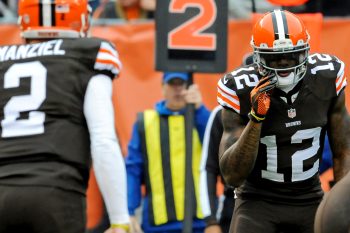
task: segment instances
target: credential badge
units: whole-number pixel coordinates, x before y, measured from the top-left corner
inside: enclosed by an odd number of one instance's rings
[[[288,110],[288,116],[289,118],[293,118],[296,117],[296,109],[292,108]]]

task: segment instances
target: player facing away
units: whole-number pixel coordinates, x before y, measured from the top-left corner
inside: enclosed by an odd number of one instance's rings
[[[19,233],[23,232],[80,233],[85,232],[86,218],[86,192],[89,176],[89,172],[92,162],[100,189],[107,207],[111,225],[107,232],[112,233],[125,233],[129,227],[126,196],[126,176],[125,167],[114,129],[114,115],[112,101],[112,80],[120,73],[121,63],[114,45],[105,40],[94,38],[87,38],[90,12],[87,0],[19,0],[19,24],[25,43],[21,45],[9,45],[0,47],[0,213],[0,232],[5,233],[14,232]]]
[[[254,52],[254,64],[240,67],[222,77],[218,83],[218,101],[224,108],[222,115],[224,130],[220,147],[220,167],[226,183],[234,187],[237,198],[230,231],[236,233],[267,233],[284,232],[313,233],[314,218],[316,210],[323,196],[318,173],[326,131],[327,130],[334,156],[334,169],[336,182],[340,180],[349,170],[350,160],[349,116],[345,106],[345,88],[347,83],[344,73],[344,63],[335,56],[316,53],[309,56],[309,35],[303,23],[296,15],[284,10],[275,10],[264,15],[256,24],[253,29],[251,44]]]

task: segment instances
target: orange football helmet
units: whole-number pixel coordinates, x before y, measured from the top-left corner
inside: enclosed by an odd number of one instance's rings
[[[296,15],[284,10],[275,10],[264,15],[255,25],[253,29],[251,44],[254,50],[254,60],[257,64],[261,75],[266,76],[274,72],[278,80],[281,80],[281,73],[293,73],[293,77],[290,83],[286,84],[294,84],[302,79],[306,72],[306,63],[310,48],[309,43],[309,35],[303,23]],[[291,61],[290,66],[277,65],[283,59]]]
[[[22,33],[22,37],[27,38],[69,38],[86,37],[90,26],[90,19],[91,9],[88,4],[88,0],[19,0],[18,11],[19,18],[18,21]]]

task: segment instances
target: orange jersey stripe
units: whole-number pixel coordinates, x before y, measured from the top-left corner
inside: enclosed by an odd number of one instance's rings
[[[111,64],[117,68],[119,71],[120,69],[120,68],[118,64],[111,60],[101,59],[96,59],[96,62],[99,63],[106,64],[110,65]]]
[[[228,93],[225,91],[219,86],[218,87],[222,92],[231,97],[238,101],[239,101],[239,99],[237,95],[233,95]]]
[[[100,48],[99,51],[99,53],[107,53],[111,55],[112,56],[117,58],[111,51],[106,49]]]
[[[217,94],[217,95],[219,98],[223,100],[233,108],[237,110],[238,111],[240,111],[240,106],[236,104],[222,95],[219,91]]]
[[[345,76],[343,76],[343,80],[342,78],[340,85],[339,84],[337,88],[336,89],[337,94],[343,86],[343,85],[346,80]]]

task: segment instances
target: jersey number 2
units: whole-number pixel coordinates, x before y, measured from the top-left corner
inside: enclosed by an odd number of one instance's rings
[[[169,7],[169,13],[184,13],[186,9],[191,7],[198,8],[200,11],[198,15],[189,20],[172,30],[168,35],[168,49],[184,49],[203,50],[207,50],[211,51],[216,50],[216,33],[204,33],[205,30],[212,26],[216,19],[217,15],[217,10],[216,5],[214,0],[171,0]]]
[[[47,70],[40,62],[36,61],[34,62],[30,62],[12,65],[4,75],[4,88],[6,89],[19,87],[21,78],[30,78],[31,81],[30,86],[30,94],[11,97],[4,107],[4,119],[1,121],[2,131],[1,137],[6,138],[10,137],[34,135],[44,133],[44,129],[45,113],[40,111],[36,111],[42,104],[46,97],[46,88]],[[28,112],[28,117],[25,119],[18,119],[21,112]]]

